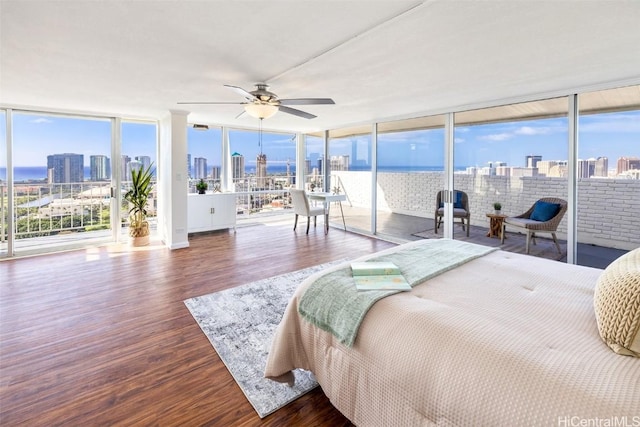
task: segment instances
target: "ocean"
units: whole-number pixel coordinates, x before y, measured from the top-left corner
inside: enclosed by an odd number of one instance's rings
[[[33,167],[14,167],[14,182],[20,182],[39,181],[46,180],[47,176],[47,166],[37,166]],[[405,172],[440,171],[444,170],[444,166],[379,166],[378,172]],[[284,175],[287,169],[286,165],[267,165],[267,173],[272,174]],[[84,167],[84,177],[87,181],[91,179],[90,167]],[[0,180],[6,180],[6,168],[0,166]],[[369,167],[351,166],[350,170],[354,171],[369,170]],[[255,166],[247,165],[245,169],[247,173],[255,173]],[[291,174],[295,174],[296,169],[294,165],[290,165]],[[466,169],[463,167],[456,167],[456,171]],[[211,172],[211,166],[208,171]]]

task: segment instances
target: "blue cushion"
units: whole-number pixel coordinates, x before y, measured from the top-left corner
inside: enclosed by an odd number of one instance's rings
[[[463,194],[460,192],[456,192],[455,195],[456,200],[455,200],[454,204],[454,208],[464,209],[463,208],[462,200]]]
[[[456,199],[454,203],[454,208],[456,208],[463,209],[464,207],[462,203],[462,193],[460,192],[455,192],[455,195]],[[440,201],[439,208],[443,208],[444,207],[444,203]]]
[[[544,222],[549,220],[553,218],[557,214],[560,209],[560,204],[544,202],[545,201],[537,201],[534,206],[533,211],[529,219]]]

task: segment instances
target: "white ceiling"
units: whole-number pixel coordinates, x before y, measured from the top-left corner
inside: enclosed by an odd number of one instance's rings
[[[191,106],[178,105],[177,101],[216,101],[241,102],[245,99],[222,85],[229,84],[252,90],[255,82],[266,81],[280,98],[332,97],[337,105],[295,106],[319,117],[309,120],[280,112],[264,122],[264,129],[308,132],[387,120],[571,93],[575,90],[596,89],[640,83],[640,1],[455,1],[451,0],[415,1],[94,1],[39,1],[1,0],[0,9],[0,105],[5,107],[115,115],[126,118],[162,118],[171,110],[189,110],[189,122],[257,128],[258,120],[245,115],[235,119],[242,110],[241,105]]]

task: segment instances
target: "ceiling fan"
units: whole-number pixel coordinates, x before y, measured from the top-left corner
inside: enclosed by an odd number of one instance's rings
[[[224,102],[208,101],[178,102],[178,104],[233,104],[244,105],[244,111],[236,117],[240,117],[245,112],[253,117],[261,119],[272,117],[275,113],[279,111],[308,119],[312,119],[318,117],[307,112],[289,107],[289,105],[305,105],[336,104],[331,98],[305,98],[279,99],[276,94],[268,90],[269,86],[264,83],[257,83],[255,90],[249,92],[240,87],[231,85],[223,85],[236,92],[245,98],[246,102]]]

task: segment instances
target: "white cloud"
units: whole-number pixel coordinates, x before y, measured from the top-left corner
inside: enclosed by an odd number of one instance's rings
[[[461,143],[465,142],[465,139],[461,138],[454,138],[454,143]]]
[[[53,123],[53,120],[48,119],[44,118],[41,117],[30,121],[32,123],[40,124],[41,123]]]
[[[501,133],[497,134],[493,134],[482,136],[481,135],[478,139],[482,140],[495,141],[501,141],[506,140],[512,138],[513,134],[509,133]]]
[[[514,131],[515,134],[520,135],[536,135],[547,134],[551,132],[551,129],[547,127],[536,127],[536,128],[528,126],[522,126]]]

